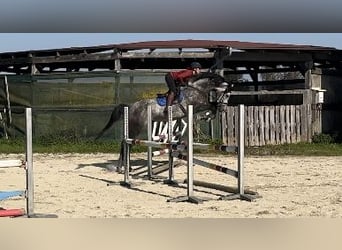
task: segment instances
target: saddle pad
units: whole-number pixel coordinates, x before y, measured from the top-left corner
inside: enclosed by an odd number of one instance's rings
[[[166,106],[167,101],[166,96],[159,95],[158,94],[156,99],[158,104],[158,105],[162,106]],[[183,101],[184,97],[184,93],[181,91],[179,95],[177,97],[177,102],[179,103]]]
[[[163,97],[158,97],[156,98],[158,105],[162,106],[166,106],[166,97],[165,96]]]

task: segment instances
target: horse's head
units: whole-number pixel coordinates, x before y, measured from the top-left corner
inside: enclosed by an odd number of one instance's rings
[[[204,106],[200,107],[204,110],[206,110],[205,107],[209,107],[211,111],[210,113],[207,112],[204,117],[205,120],[212,119],[216,112],[217,108],[221,107],[227,104],[230,96],[230,92],[232,88],[232,84],[227,83],[223,77],[217,74],[211,73],[202,73],[198,75],[193,77],[188,83],[188,87],[194,91],[195,91],[196,95],[192,95],[193,100],[191,101],[194,103],[200,103]]]
[[[194,77],[189,81],[188,85],[192,88],[196,89],[203,94],[207,95],[209,103],[218,106],[223,104],[227,104],[233,85],[234,84],[228,83],[227,83],[223,77],[217,74],[208,72],[206,73],[202,73]]]

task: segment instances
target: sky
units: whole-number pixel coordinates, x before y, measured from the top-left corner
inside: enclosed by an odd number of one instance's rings
[[[31,50],[58,49],[62,48],[94,46],[111,44],[150,41],[176,40],[183,39],[225,40],[230,41],[260,42],[305,45],[310,45],[332,47],[342,50],[342,33],[0,33],[0,53],[7,52],[13,52]]]
[[[342,17],[341,13],[342,5],[341,0],[326,0],[322,1],[302,0],[288,0],[284,1],[264,0],[188,0],[184,1],[176,0],[171,1],[151,0],[40,0],[1,0],[0,17],[0,32],[7,32],[144,32],[309,32],[334,32],[341,29]]]

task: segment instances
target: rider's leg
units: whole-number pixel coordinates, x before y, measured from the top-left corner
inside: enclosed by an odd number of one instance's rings
[[[164,113],[167,113],[169,105],[170,106],[172,106],[173,100],[174,102],[175,93],[172,91],[171,90],[167,96],[167,99],[166,106],[164,110]]]
[[[167,101],[166,106],[164,110],[164,113],[167,113],[168,107],[171,106],[174,100],[176,91],[176,86],[175,82],[170,73],[169,73],[165,76],[165,80],[169,89],[167,97]]]

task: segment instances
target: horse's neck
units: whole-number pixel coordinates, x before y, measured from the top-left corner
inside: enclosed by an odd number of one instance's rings
[[[199,110],[201,111],[206,110],[208,109],[210,105],[208,102],[208,93],[204,91],[200,91],[189,88],[184,94],[184,100],[182,103],[182,104],[184,107],[188,105],[193,105],[195,110]]]
[[[186,99],[193,99],[194,97],[205,100],[207,99],[209,90],[211,88],[207,88],[200,86],[189,86],[184,92],[184,97],[185,95]]]

